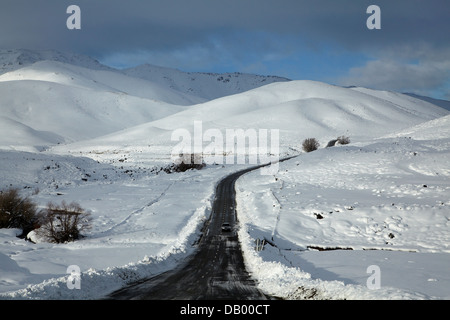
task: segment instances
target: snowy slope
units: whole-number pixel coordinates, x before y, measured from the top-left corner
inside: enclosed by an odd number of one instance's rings
[[[333,133],[345,130],[356,136],[375,136],[385,131],[408,126],[448,114],[448,112],[431,104],[400,94],[362,89],[348,89],[319,82],[311,81],[291,81],[271,84],[239,94],[221,98],[194,106],[184,111],[154,122],[150,125],[165,129],[174,129],[178,127],[190,126],[194,120],[213,123],[219,128],[276,128],[307,133],[302,125],[311,126],[316,125],[317,131],[316,135],[322,135],[327,131]],[[309,134],[314,135],[316,131],[312,130]]]
[[[448,138],[450,135],[450,116],[449,115],[441,117],[428,121],[424,122],[412,127],[387,135],[386,137],[407,137],[412,138],[416,140],[434,140],[439,139],[439,140]]]
[[[152,154],[170,161],[170,153],[179,141],[172,141],[172,134],[176,129],[183,128],[191,132],[194,137],[194,121],[202,121],[202,134],[209,129],[218,129],[225,139],[227,129],[253,129],[257,131],[261,129],[278,129],[280,133],[280,150],[284,155],[291,149],[300,150],[302,141],[306,138],[313,137],[317,138],[323,146],[330,140],[345,134],[355,141],[374,138],[438,117],[448,114],[448,111],[425,102],[400,94],[364,89],[349,89],[312,81],[291,81],[271,84],[242,93],[217,99],[193,106],[183,111],[157,120],[89,141],[55,147],[55,152],[77,152],[90,153],[95,150],[106,152],[114,150],[122,150],[128,152],[144,152],[151,158]],[[226,141],[224,141],[224,151],[232,152],[237,150],[226,150]],[[208,145],[209,141],[204,141],[204,147]]]
[[[62,136],[67,141],[74,141],[91,138],[109,133],[147,121],[153,120],[183,109],[183,107],[169,104],[163,102],[135,97],[120,93],[96,91],[68,86],[44,81],[33,81],[24,80],[0,82],[1,115],[38,131],[49,131],[56,135]],[[7,128],[1,128],[2,132],[0,145],[8,146],[7,141],[2,140],[15,137],[14,131],[3,131]],[[28,143],[33,146],[32,141],[21,141],[17,136],[17,145],[24,145]]]
[[[416,94],[410,93],[405,93],[405,94],[413,97],[419,99],[426,101],[433,104],[441,107],[445,109],[450,111],[450,101],[446,100],[439,99],[435,99],[430,97],[421,96]]]
[[[42,150],[55,143],[76,141],[93,138],[161,118],[183,110],[190,105],[201,103],[206,100],[203,93],[187,91],[183,84],[189,74],[166,68],[151,67],[158,71],[151,77],[147,77],[151,73],[147,68],[124,72],[110,68],[87,56],[50,50],[46,51],[22,50],[0,50],[0,113],[2,120],[0,143],[1,148],[28,150]],[[199,74],[197,83],[205,90],[216,95],[226,95],[264,84],[270,79],[282,80],[276,77],[264,77],[249,75],[234,75],[232,85],[228,84],[218,85],[211,80],[211,76],[205,76]],[[34,136],[24,132],[46,132],[36,140]],[[175,87],[170,85],[166,81],[179,84]],[[197,76],[193,73],[188,81]]]
[[[20,69],[0,75],[0,109],[2,120],[9,119],[8,128],[1,126],[0,146],[10,148],[28,146],[47,146],[55,143],[55,139],[47,134],[43,141],[27,140],[23,134],[19,134],[24,126],[39,131],[51,132],[53,136],[63,137],[65,141],[76,141],[100,136],[142,123],[158,119],[185,109],[186,105],[198,102],[198,98],[188,96],[170,89],[163,88],[156,84],[143,80],[131,78],[119,73],[105,70],[93,70],[53,61],[41,61]],[[14,122],[18,125],[17,130],[12,128]],[[58,138],[58,142],[64,141]]]
[[[46,146],[64,142],[64,138],[54,133],[46,131],[38,131],[17,121],[11,119],[0,115],[0,134],[2,135],[0,148],[13,149],[27,151],[36,151],[34,150],[42,151],[48,147]]]
[[[447,269],[450,264],[450,203],[448,197],[450,189],[450,148],[449,115],[408,129],[392,136],[361,144],[322,149],[282,163],[278,174],[271,176],[260,175],[256,172],[248,174],[238,181],[238,208],[243,228],[239,234],[243,240],[248,266],[260,281],[261,287],[274,294],[296,298],[311,296],[317,299],[327,298],[340,299],[373,299],[374,295],[381,299],[450,299],[450,277]],[[380,273],[380,287],[369,290],[368,282],[371,272],[367,272],[370,266],[376,266]],[[255,239],[265,239],[270,242],[258,253],[253,249]]]
[[[191,94],[206,100],[210,100],[247,91],[261,86],[275,82],[283,82],[291,80],[282,77],[257,75],[240,73],[224,73],[220,74],[214,73],[184,72],[179,70],[146,64],[132,68],[123,70],[124,73],[131,76],[145,79],[158,83],[166,87],[174,89],[187,94]]]
[[[144,83],[149,81],[161,90],[173,90],[183,94],[188,97],[196,97],[198,102],[217,98],[242,92],[274,82],[282,82],[291,80],[282,77],[257,75],[241,73],[225,73],[221,74],[213,73],[185,72],[175,69],[163,67],[147,64],[127,69],[121,70],[115,69],[102,64],[89,56],[67,52],[62,52],[54,50],[0,49],[0,74],[13,71],[27,67],[39,62],[44,61],[59,62],[68,65],[85,68],[97,71],[107,71],[115,73],[114,78],[125,75],[129,78],[137,78],[141,80],[146,80]],[[127,87],[130,89],[134,87],[130,83]],[[102,83],[108,78],[104,77]],[[72,77],[68,73],[66,77]],[[92,80],[97,81],[94,76]]]
[[[83,88],[103,92],[110,92],[121,93],[147,99],[162,101],[167,103],[179,105],[190,105],[196,103],[203,102],[203,100],[188,94],[183,94],[177,91],[152,82],[127,76],[114,70],[96,70],[57,61],[50,61],[44,60],[0,76],[0,82],[28,80],[51,82],[77,88]]]

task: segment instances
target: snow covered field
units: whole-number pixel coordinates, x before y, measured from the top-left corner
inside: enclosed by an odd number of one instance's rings
[[[317,290],[316,298],[441,299],[450,299],[450,203],[449,199],[450,189],[450,117],[442,118],[389,138],[378,139],[369,143],[362,143],[319,150],[282,163],[278,174],[269,177],[250,172],[238,181],[238,209],[245,226],[240,235],[246,240],[249,265],[266,290],[282,296],[290,295],[299,287]],[[368,268],[374,265],[379,267],[380,289],[367,290],[367,282],[372,273]],[[269,242],[257,256],[252,250],[256,238],[265,239]],[[310,292],[296,292],[293,296],[309,296]],[[286,286],[277,285],[282,278]],[[339,248],[343,250],[318,251]]]
[[[159,170],[170,163],[170,153],[177,141],[170,139],[175,129],[184,128],[193,133],[193,121],[202,121],[204,131],[211,129],[276,129],[280,131],[280,156],[299,155],[281,164],[275,175],[262,175],[257,171],[244,175],[237,183],[239,234],[248,268],[264,291],[284,298],[349,299],[450,299],[450,221],[450,118],[448,110],[402,94],[358,88],[343,88],[312,81],[282,81],[259,87],[262,78],[245,76],[235,83],[250,90],[227,96],[231,89],[212,75],[211,92],[222,97],[211,101],[200,88],[188,88],[192,76],[207,84],[207,75],[184,74],[154,67],[152,72],[168,72],[176,86],[153,82],[147,67],[124,73],[101,67],[88,59],[77,57],[59,58],[55,61],[31,61],[0,76],[0,190],[15,186],[42,208],[49,202],[75,201],[92,214],[93,226],[83,239],[68,244],[33,243],[15,236],[22,231],[15,229],[0,229],[0,299],[98,299],[128,283],[170,269],[192,252],[203,223],[209,216],[216,185],[221,178],[250,165],[209,165],[201,170],[167,174]],[[80,289],[68,289],[68,266],[79,266],[81,273]],[[302,139],[316,137],[321,145],[319,150],[307,154],[301,151]],[[342,134],[352,139],[349,145],[324,148],[328,141]],[[266,239],[264,250],[255,252],[255,239]],[[370,266],[377,266],[378,273],[367,273]],[[194,91],[204,96],[186,94]]]
[[[2,177],[13,171],[20,170],[20,183],[31,187],[23,192],[43,207],[48,201],[59,202],[63,200],[69,203],[75,201],[90,211],[94,218],[92,228],[83,240],[65,244],[33,243],[15,237],[21,231],[17,229],[0,229],[0,288],[2,293],[19,290],[10,294],[2,295],[3,298],[50,299],[96,299],[132,281],[173,268],[179,260],[191,253],[203,222],[209,217],[214,188],[220,177],[237,168],[221,169],[213,168],[205,169],[200,173],[195,171],[173,174],[160,173],[159,175],[136,171],[132,177],[122,170],[84,158],[63,157],[8,151],[1,151]],[[71,265],[78,265],[82,271],[81,290],[68,290],[67,285],[67,268]],[[18,181],[13,178],[9,181],[3,179],[2,183],[18,185]],[[88,182],[80,179],[86,174],[90,175]],[[50,166],[48,170],[39,171]]]

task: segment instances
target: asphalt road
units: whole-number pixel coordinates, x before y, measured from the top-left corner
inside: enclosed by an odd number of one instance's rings
[[[255,283],[246,270],[236,230],[237,218],[235,207],[235,182],[241,175],[260,167],[253,167],[227,176],[217,186],[215,199],[210,218],[205,224],[202,231],[202,235],[198,242],[196,252],[183,263],[176,268],[159,275],[117,291],[111,294],[107,299],[123,300],[127,299],[136,300],[200,300],[204,299],[257,300],[272,299],[257,288]],[[224,222],[230,223],[232,231],[223,231],[221,227]]]

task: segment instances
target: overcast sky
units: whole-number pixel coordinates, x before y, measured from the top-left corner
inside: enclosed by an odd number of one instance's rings
[[[90,55],[104,63],[117,68],[130,67],[146,63],[176,68],[185,71],[220,72],[243,72],[284,76],[293,79],[317,80],[339,85],[358,85],[372,88],[417,93],[450,100],[450,0],[444,0],[198,0],[32,0],[0,0],[0,48],[54,49]],[[66,21],[70,15],[66,13],[67,6],[77,4],[81,10],[81,30],[67,30]],[[369,30],[365,23],[371,15],[365,12],[372,3],[381,8],[381,30]]]

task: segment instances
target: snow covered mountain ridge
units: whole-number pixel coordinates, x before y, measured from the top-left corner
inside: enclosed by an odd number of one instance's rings
[[[83,55],[59,52],[54,50],[36,51],[22,49],[18,50],[0,50],[0,127],[3,133],[0,144],[8,149],[30,150],[27,146],[32,145],[31,150],[41,150],[52,144],[82,140],[107,134],[139,124],[156,120],[183,110],[188,106],[204,102],[214,97],[230,95],[275,81],[288,79],[244,74],[232,74],[226,75],[194,73],[187,73],[172,69],[146,65],[127,70],[119,70],[103,65],[93,58]]]
[[[27,150],[44,150],[56,144],[83,142],[96,146],[108,144],[113,141],[135,146],[139,143],[171,147],[170,133],[180,127],[190,128],[195,121],[203,121],[206,127],[222,130],[229,128],[256,129],[282,129],[281,138],[284,147],[290,147],[307,135],[315,136],[323,142],[338,135],[350,134],[354,137],[385,135],[437,117],[447,115],[448,111],[428,102],[399,93],[353,87],[345,88],[314,81],[295,81],[274,76],[265,76],[237,73],[218,74],[212,73],[190,73],[168,68],[146,65],[124,70],[110,68],[87,56],[56,51],[0,50],[0,66],[4,72],[0,77],[0,147],[4,149]],[[106,139],[97,140],[108,135]]]
[[[181,92],[185,94],[197,96],[205,100],[209,100],[246,91],[264,85],[275,82],[286,81],[290,81],[290,79],[276,76],[269,76],[241,73],[227,73],[221,74],[217,73],[185,72],[175,69],[146,64],[123,70],[116,69],[102,64],[97,60],[85,55],[62,52],[54,50],[41,50],[41,51],[22,49],[10,50],[0,49],[0,75],[4,73],[14,71],[41,61],[53,61],[94,70],[112,71],[132,77],[146,80]]]
[[[84,55],[62,52],[54,50],[39,50],[17,49],[0,49],[0,74],[13,71],[33,64],[34,63],[45,60],[56,61],[64,63],[83,67],[96,70],[111,70],[113,69],[100,63],[96,60],[88,56]]]
[[[276,82],[283,82],[290,81],[290,79],[276,76],[268,76],[240,73],[226,73],[220,74],[216,73],[184,72],[174,69],[145,64],[138,67],[122,70],[127,75],[152,81],[187,94],[191,94],[209,100],[215,99],[224,96],[240,93],[265,85]]]

